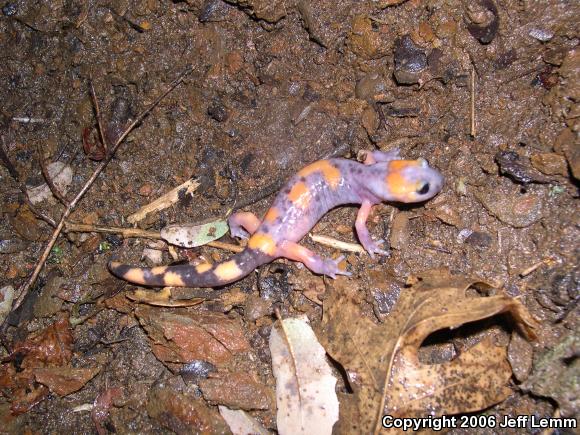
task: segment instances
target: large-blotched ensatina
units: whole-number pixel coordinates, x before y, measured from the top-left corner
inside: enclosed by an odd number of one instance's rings
[[[225,261],[214,264],[206,263],[195,265],[189,264],[148,268],[130,266],[115,262],[108,264],[112,273],[125,280],[141,285],[158,286],[217,287],[236,281],[247,275],[257,267],[280,257],[301,262],[315,273],[334,277],[338,274],[350,274],[337,266],[341,259],[325,259],[297,243],[317,222],[330,209],[343,204],[361,204],[356,220],[355,227],[360,242],[370,255],[387,253],[370,237],[366,224],[372,205],[385,201],[410,203],[428,200],[437,194],[442,188],[443,178],[439,172],[429,166],[426,160],[401,160],[398,149],[387,152],[374,151],[367,153],[365,164],[341,158],[318,161],[302,169],[289,180],[261,221],[253,213],[241,212],[233,214],[229,219],[231,234],[236,237],[250,237],[246,249]]]

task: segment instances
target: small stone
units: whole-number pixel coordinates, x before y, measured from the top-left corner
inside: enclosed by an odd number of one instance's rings
[[[152,184],[146,183],[139,188],[138,193],[139,195],[147,197],[151,195],[153,190]]]
[[[214,103],[208,107],[207,112],[210,117],[218,122],[223,122],[227,120],[228,116],[227,110],[226,109],[222,104],[218,103]]]
[[[373,30],[372,23],[369,17],[365,15],[356,15],[353,19],[349,36],[349,46],[354,54],[364,59],[371,59],[376,57],[380,51],[382,44],[378,33]]]
[[[235,74],[242,69],[243,63],[243,57],[239,51],[234,51],[227,53],[225,60],[227,70],[231,74]]]
[[[545,183],[549,181],[541,174],[536,171],[531,167],[529,159],[521,156],[517,153],[513,151],[500,151],[495,156],[495,160],[499,167],[501,173],[508,176],[517,182],[525,184],[533,182],[540,183]]]
[[[478,231],[474,231],[465,239],[465,243],[476,247],[483,248],[489,248],[492,244],[493,240],[492,236],[486,233]]]
[[[536,194],[529,194],[525,195],[517,194],[507,194],[496,192],[491,192],[484,194],[476,193],[476,196],[490,213],[496,217],[501,221],[516,228],[524,228],[529,226],[540,220],[543,216],[543,197]]]
[[[457,32],[457,23],[453,20],[447,20],[442,22],[438,25],[436,29],[436,33],[437,37],[444,39],[450,38],[454,36]]]
[[[530,30],[528,34],[532,37],[542,42],[547,42],[551,40],[554,36],[554,33],[548,30],[546,30],[534,28]]]
[[[16,15],[18,11],[16,4],[10,2],[5,4],[2,8],[2,13],[6,16],[8,17]]]
[[[367,133],[370,136],[374,135],[378,128],[380,123],[379,116],[375,109],[371,106],[367,106],[363,112],[361,118],[361,122]]]
[[[424,51],[417,47],[409,35],[406,35],[396,40],[395,44],[394,55],[395,69],[394,74],[396,79],[399,84],[414,84],[419,83],[421,73],[428,66],[427,57]]]
[[[568,172],[566,159],[562,156],[558,154],[554,153],[542,153],[540,154],[536,154],[531,156],[531,161],[534,168],[547,175],[557,175],[566,176]]]

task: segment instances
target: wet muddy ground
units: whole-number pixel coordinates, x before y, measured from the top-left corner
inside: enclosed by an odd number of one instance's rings
[[[106,155],[100,142],[90,84],[95,88],[107,140],[113,143],[127,125],[189,67],[191,71],[132,132],[69,217],[70,222],[109,227],[130,227],[126,217],[193,176],[201,185],[172,206],[141,221],[138,227],[153,231],[175,223],[194,223],[222,217],[238,206],[262,216],[282,182],[306,164],[330,155],[356,158],[363,150],[400,148],[404,158],[425,158],[447,179],[441,194],[424,205],[375,207],[368,224],[374,238],[386,238],[392,256],[372,260],[365,254],[347,253],[346,266],[354,276],[342,279],[360,288],[363,311],[376,322],[384,322],[409,276],[444,267],[456,275],[475,276],[493,283],[520,300],[540,323],[535,343],[521,338],[506,317],[475,328],[437,338],[438,357],[444,361],[486,334],[506,345],[513,374],[510,397],[484,412],[501,415],[575,416],[578,412],[578,284],[580,147],[579,143],[580,53],[577,27],[578,3],[565,1],[317,1],[60,1],[50,2],[4,1],[0,16],[0,128],[3,164],[0,168],[0,285],[20,289],[32,272],[53,230],[39,215],[58,221],[65,207],[48,192],[42,200],[43,167],[61,161],[54,175],[70,171],[61,186],[70,202]],[[185,308],[159,308],[129,300],[124,294],[135,289],[112,277],[105,266],[112,257],[132,264],[168,264],[177,260],[219,260],[231,254],[217,248],[170,249],[162,242],[108,234],[68,232],[59,237],[41,274],[19,310],[8,315],[3,332],[0,413],[3,432],[79,433],[106,432],[228,432],[215,406],[222,403],[227,382],[251,393],[229,406],[248,410],[266,429],[276,430],[275,398],[268,339],[276,307],[284,318],[306,313],[316,331],[323,313],[321,301],[335,285],[284,259],[210,295],[202,304]],[[169,356],[158,348],[168,332],[158,320],[175,314],[229,331],[226,357],[204,354]],[[61,395],[53,383],[38,378],[21,381],[23,354],[14,355],[27,342],[45,366],[91,369],[60,383],[85,380]],[[343,207],[326,214],[312,232],[354,243],[355,207]],[[308,237],[302,243],[330,257],[340,251],[313,243]],[[67,348],[56,358],[49,342]],[[184,363],[196,359],[202,367]],[[347,391],[343,378],[337,388]]]

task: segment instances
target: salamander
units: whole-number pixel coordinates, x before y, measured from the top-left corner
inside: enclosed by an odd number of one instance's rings
[[[291,177],[277,196],[262,220],[248,212],[237,212],[229,217],[229,224],[232,237],[249,238],[245,249],[227,260],[213,264],[207,262],[195,265],[188,264],[148,268],[131,266],[115,262],[109,262],[109,268],[114,275],[132,283],[150,286],[216,287],[225,285],[241,279],[260,266],[282,257],[303,263],[312,272],[334,278],[338,275],[351,275],[337,266],[344,257],[334,259],[324,258],[298,243],[328,210],[340,205],[351,204],[361,204],[354,224],[358,239],[371,257],[376,254],[387,255],[387,251],[381,248],[382,241],[375,242],[370,236],[366,223],[372,207],[384,201],[411,203],[426,201],[441,191],[444,180],[440,172],[429,166],[425,159],[411,160],[402,160],[397,149],[387,152],[369,151],[363,163],[351,160],[339,158],[318,161],[307,166]]]

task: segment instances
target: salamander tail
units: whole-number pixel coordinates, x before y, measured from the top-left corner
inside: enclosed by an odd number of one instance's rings
[[[253,250],[247,249],[222,262],[213,264],[203,263],[196,265],[186,264],[171,266],[160,266],[151,268],[132,266],[112,261],[108,264],[109,270],[117,277],[138,285],[161,287],[167,286],[180,287],[218,287],[238,280],[246,276],[259,266],[272,260],[271,256],[267,257]]]

